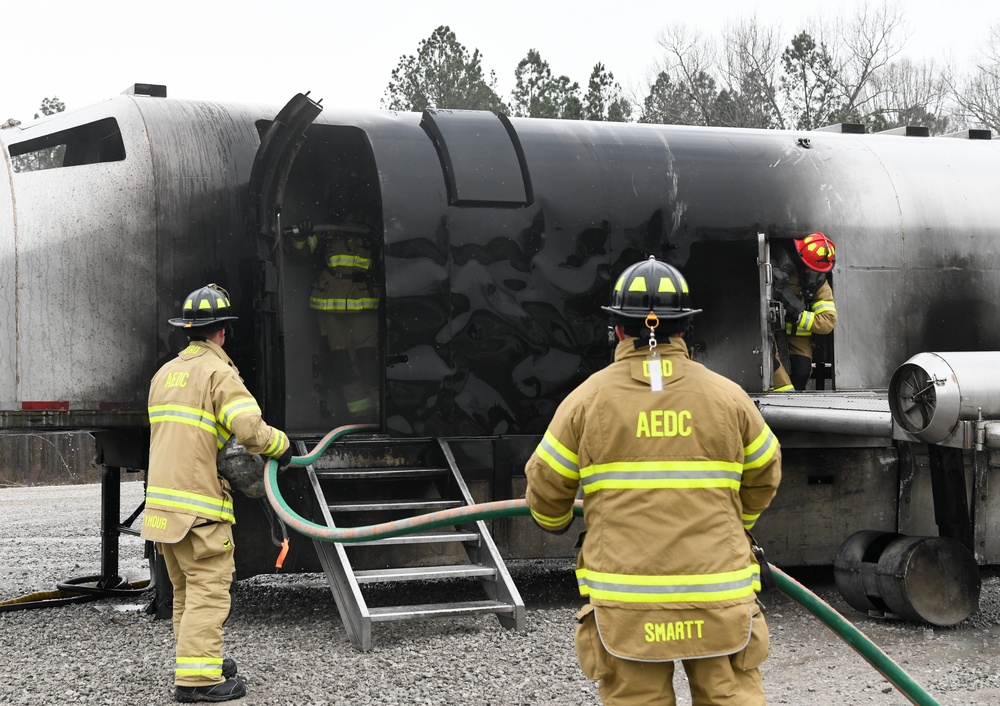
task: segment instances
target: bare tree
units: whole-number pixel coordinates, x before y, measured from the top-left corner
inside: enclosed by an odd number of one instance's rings
[[[715,101],[718,95],[714,79],[702,72],[692,78],[687,85],[681,86],[665,71],[661,71],[643,101],[642,113],[639,118],[640,123],[684,125],[705,125],[705,116],[701,106]]]
[[[878,93],[876,82],[879,75],[901,51],[908,37],[903,22],[903,10],[898,0],[874,6],[866,2],[860,4],[852,17],[838,20],[833,27],[837,41],[831,43],[834,71],[833,76],[840,95],[841,105],[838,117],[840,121],[857,121],[866,119],[873,112],[872,104],[877,101]]]
[[[963,80],[948,79],[949,94],[957,107],[960,118],[974,126],[981,126],[1000,133],[1000,23],[991,26],[988,38],[981,51],[981,55],[972,74]]]
[[[948,102],[948,88],[943,72],[933,60],[917,63],[905,59],[890,64],[873,77],[874,97],[870,105],[869,122],[873,131],[880,131],[896,127],[911,125],[925,125],[932,134],[942,134],[948,131],[950,124]]]
[[[720,68],[722,90],[718,106],[720,124],[737,127],[768,128],[781,128],[785,125],[779,100],[778,81],[781,52],[777,29],[763,27],[755,17],[728,25],[723,33],[724,56]]]
[[[666,105],[661,105],[661,115],[686,115],[691,124],[708,126],[720,124],[716,113],[718,93],[715,80],[716,52],[713,42],[682,24],[674,24],[659,35],[658,42],[665,52],[665,58],[655,80],[660,90],[657,100],[661,102],[668,99],[685,104],[678,110],[672,110]],[[644,111],[645,122],[657,122],[649,119],[654,113],[650,111]]]

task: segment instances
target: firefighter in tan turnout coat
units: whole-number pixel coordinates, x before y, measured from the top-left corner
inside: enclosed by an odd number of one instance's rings
[[[760,573],[747,533],[772,500],[780,480],[779,443],[741,387],[690,360],[683,336],[692,315],[687,284],[678,269],[652,258],[627,268],[616,283],[608,311],[618,339],[613,364],[588,379],[562,402],[526,468],[528,482],[526,498],[535,522],[550,532],[564,532],[571,522],[573,501],[582,485],[586,531],[578,558],[577,575],[580,591],[590,601],[579,613],[575,644],[581,667],[587,677],[598,681],[604,704],[673,705],[673,660],[682,660],[695,704],[765,704],[759,667],[768,654],[769,635],[755,595],[760,589]],[[656,334],[670,340],[657,346]]]
[[[151,443],[142,538],[154,541],[162,554],[173,588],[173,626],[176,650],[174,699],[181,702],[222,701],[239,698],[247,692],[243,680],[236,677],[235,661],[223,658],[223,623],[230,611],[230,587],[235,566],[232,526],[235,522],[230,484],[217,474],[217,452],[232,435],[251,452],[277,458],[280,466],[287,466],[292,454],[287,435],[263,422],[257,402],[246,388],[231,358],[223,351],[227,322],[234,320],[228,295],[223,288],[210,284],[191,293],[184,302],[181,318],[169,322],[186,330],[191,343],[153,376],[148,401]]]

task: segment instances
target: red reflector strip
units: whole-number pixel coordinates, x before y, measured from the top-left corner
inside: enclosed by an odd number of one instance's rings
[[[69,411],[69,401],[22,401],[21,405],[22,411],[39,410],[46,410]]]

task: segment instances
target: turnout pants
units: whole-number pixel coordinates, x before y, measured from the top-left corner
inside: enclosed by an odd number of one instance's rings
[[[581,667],[588,678],[598,680],[600,697],[604,706],[677,706],[673,682],[675,662],[645,662],[619,658],[609,653],[602,642],[592,612],[576,627],[575,646]],[[752,631],[748,645],[737,653],[723,656],[681,660],[689,682],[693,706],[764,706],[766,702],[759,666],[766,660],[769,644],[769,634],[760,608],[753,616]]]
[[[205,686],[222,682],[223,623],[229,615],[231,599],[229,591],[235,567],[231,524],[219,522],[192,527],[185,537],[175,544],[159,544],[173,588],[173,628],[175,640],[175,686]]]

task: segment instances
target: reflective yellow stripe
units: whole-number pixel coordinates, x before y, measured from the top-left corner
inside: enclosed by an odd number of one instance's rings
[[[347,403],[348,411],[353,414],[363,412],[372,409],[373,405],[372,399],[369,396],[355,400],[349,400]]]
[[[228,501],[221,499],[190,492],[150,486],[146,492],[146,507],[159,507],[204,516],[215,518],[228,522],[235,523],[232,504]]]
[[[578,455],[562,444],[551,431],[546,430],[542,440],[536,448],[535,452],[548,466],[561,475],[576,481],[580,479]]]
[[[209,432],[214,436],[216,432],[216,419],[214,415],[200,408],[176,404],[153,405],[148,408],[148,412],[150,424],[166,422],[175,422],[197,427]]]
[[[228,431],[232,429],[232,421],[238,416],[247,412],[253,412],[261,416],[261,411],[258,404],[254,398],[250,397],[245,397],[233,401],[223,406],[220,412],[220,421]]]
[[[810,307],[811,311],[816,314],[824,313],[830,311],[836,312],[834,301],[829,300],[817,300]]]
[[[760,513],[754,514],[749,514],[743,513],[741,517],[743,525],[746,530],[750,530],[760,516]]]
[[[783,385],[772,389],[771,391],[777,392],[788,391],[794,391],[794,385],[790,384]]]
[[[779,443],[776,437],[766,424],[763,429],[755,440],[744,448],[744,460],[742,465],[743,471],[761,467],[769,462],[774,456],[778,449]]]
[[[287,436],[281,431],[277,429],[274,429],[274,435],[272,441],[263,451],[264,455],[276,457],[281,455],[282,452],[287,448],[288,444]]]
[[[804,336],[810,336],[815,320],[815,314],[811,311],[803,311],[798,320],[797,325],[793,328],[792,323],[786,323],[785,330],[787,335]]]
[[[371,259],[357,255],[341,254],[334,254],[327,257],[327,266],[331,268],[346,267],[364,270],[369,270],[371,263]]]
[[[308,244],[310,253],[314,253],[317,250],[318,240],[315,235],[311,235],[305,238],[293,236],[292,241],[293,247],[297,250],[301,250]]]
[[[222,658],[201,657],[177,657],[175,663],[175,675],[196,676],[221,677],[222,673]]]
[[[706,603],[752,597],[755,591],[755,584],[759,588],[759,567],[754,564],[740,570],[713,574],[652,576],[627,574],[615,574],[593,571],[585,568],[577,569],[576,574],[581,595],[597,599],[628,603]]]
[[[361,298],[325,298],[312,296],[310,299],[310,308],[322,311],[356,311],[373,310],[378,309],[379,299],[367,297]]]
[[[572,509],[563,516],[555,517],[544,515],[531,509],[531,514],[535,521],[541,526],[548,529],[559,529],[568,524],[572,519],[573,512]]]
[[[581,469],[580,474],[585,493],[590,493],[604,489],[673,488],[677,489],[718,488],[739,489],[742,476],[742,464],[734,462],[689,460],[685,461],[619,462],[593,465]]]

